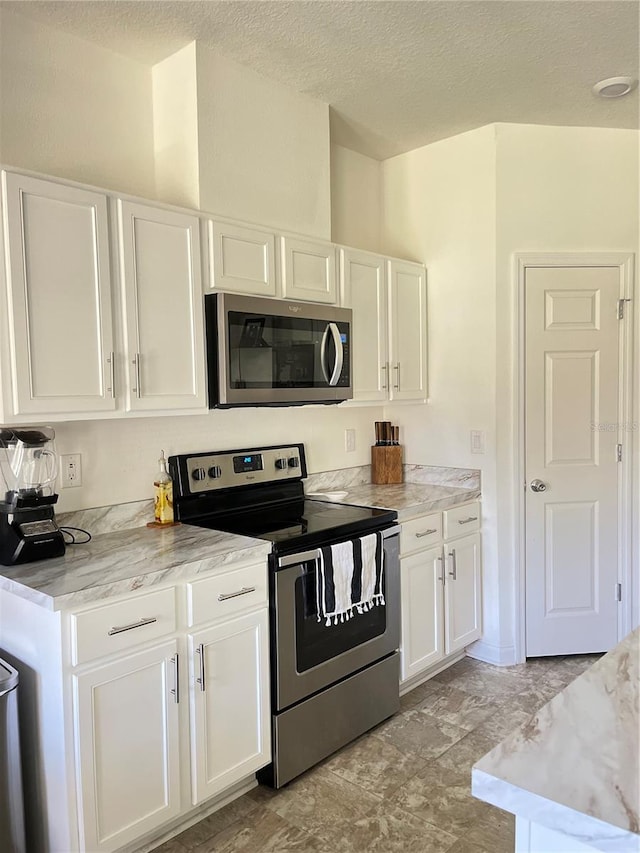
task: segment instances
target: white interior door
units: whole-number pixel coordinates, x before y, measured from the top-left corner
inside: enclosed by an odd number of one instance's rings
[[[528,267],[525,272],[526,340],[525,385],[526,475],[526,656],[587,653],[609,650],[617,641],[618,521],[618,445],[621,440],[620,410],[620,322],[617,311],[621,285],[619,267]]]

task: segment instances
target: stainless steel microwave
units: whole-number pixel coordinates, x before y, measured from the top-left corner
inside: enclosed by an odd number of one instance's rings
[[[298,405],[309,403],[337,403],[352,398],[351,342],[352,314],[350,309],[314,304],[223,293],[205,295],[206,335],[209,397],[209,408],[266,405],[275,406]]]

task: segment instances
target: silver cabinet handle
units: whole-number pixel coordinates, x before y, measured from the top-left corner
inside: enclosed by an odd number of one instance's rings
[[[110,384],[107,390],[111,395],[112,398],[115,398],[115,368],[114,370],[115,353],[112,351],[107,359],[107,363],[109,364],[109,372],[110,376],[109,380]]]
[[[196,652],[199,656],[199,677],[195,680],[200,686],[201,691],[204,692],[206,688],[205,679],[205,649],[203,644],[201,644],[197,647]]]
[[[394,389],[399,390],[400,390],[400,362],[396,362],[398,363],[392,368],[396,371],[396,384],[393,385]]]
[[[456,556],[456,552],[454,548],[452,548],[448,555],[452,558],[452,571],[448,572],[454,581],[457,579],[457,569]]]
[[[255,587],[243,587],[238,591],[231,593],[226,594],[221,592],[218,596],[218,601],[223,601],[247,594],[257,591]]]
[[[478,517],[466,517],[468,518],[458,520],[458,524],[463,525],[478,520]]]
[[[441,564],[442,570],[442,574],[436,579],[439,581],[443,583],[444,586],[445,580],[444,561],[444,557],[440,555],[437,559],[437,561]]]
[[[133,623],[123,626],[113,626],[108,632],[108,636],[112,636],[157,622],[157,617],[150,617],[148,618],[143,618]]]
[[[416,533],[415,536],[416,538],[420,538],[437,533],[437,529],[433,528],[435,529],[428,529],[422,532]]]
[[[135,369],[135,379],[136,387],[132,389],[138,399],[141,398],[141,371],[140,366],[141,358],[140,353],[136,353],[133,359],[132,363]]]
[[[382,387],[383,390],[388,390],[389,386],[389,362],[385,362],[385,364],[381,366],[381,371],[384,371],[384,381]]]
[[[174,666],[174,688],[169,691],[174,697],[175,703],[178,704],[180,700],[179,675],[179,654],[177,653],[171,658],[171,662]]]

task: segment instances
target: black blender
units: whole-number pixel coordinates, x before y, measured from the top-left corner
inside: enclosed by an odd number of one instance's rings
[[[53,448],[54,430],[49,427],[12,427],[0,426],[0,468],[6,489],[4,500],[0,500],[0,564],[6,566],[60,556],[65,553],[65,543],[62,533],[56,524],[53,507],[59,497],[54,491],[58,465],[57,456]],[[0,480],[0,497],[2,494],[2,484]]]

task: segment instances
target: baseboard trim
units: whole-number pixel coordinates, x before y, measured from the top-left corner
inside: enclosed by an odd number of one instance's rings
[[[463,659],[465,655],[464,651],[454,653],[450,656],[443,659],[420,673],[413,676],[400,683],[400,696],[402,696],[439,673],[447,669],[455,663]]]
[[[480,640],[467,648],[466,652],[467,656],[480,661],[494,665],[501,666],[511,666],[517,663],[515,646],[511,645],[507,646],[499,646]]]
[[[117,853],[149,853],[157,847],[210,815],[257,786],[256,774],[252,774],[229,788],[216,797],[195,808],[171,822],[163,828],[145,836],[134,844],[130,844],[119,849]]]

